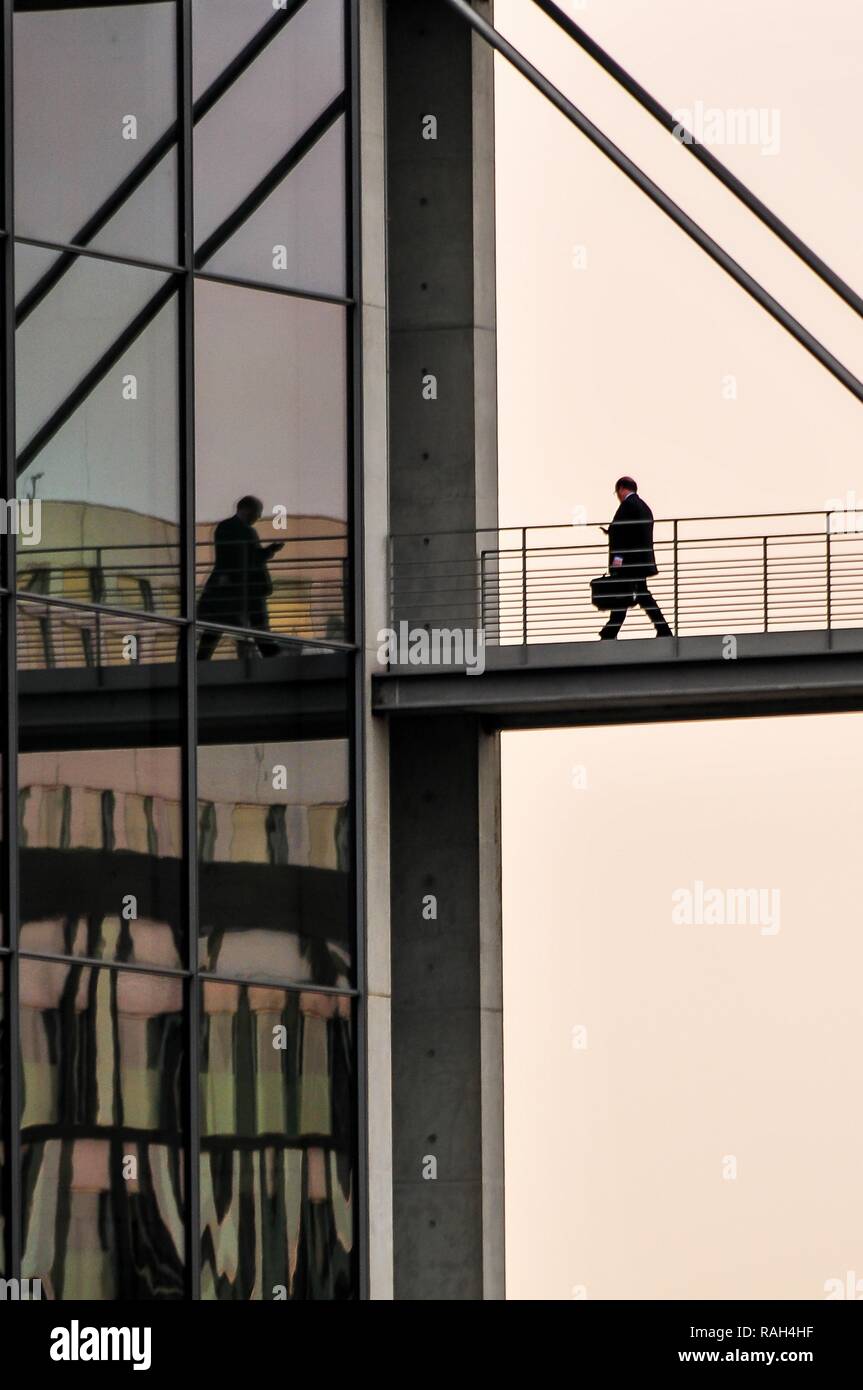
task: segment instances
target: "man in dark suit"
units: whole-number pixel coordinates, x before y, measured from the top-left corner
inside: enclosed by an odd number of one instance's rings
[[[216,525],[214,536],[214,565],[202,592],[198,605],[198,619],[225,626],[268,630],[267,598],[273,590],[266,562],[283,547],[281,541],[263,545],[254,526],[264,513],[261,500],[253,496],[245,496],[238,501],[235,514]],[[218,631],[206,630],[201,637],[197,654],[199,660],[208,660],[213,654],[221,635]],[[279,649],[276,644],[257,638],[257,645],[262,656],[275,656]]]
[[[653,546],[653,514],[648,505],[639,497],[635,480],[627,475],[617,481],[615,491],[620,504],[608,529],[609,551],[609,575],[619,579],[622,597],[626,593],[628,606],[641,606],[654,625],[656,636],[673,636],[671,630],[647,586],[647,580],[658,573]],[[616,639],[628,611],[627,607],[611,610],[609,618],[599,635],[602,640]]]

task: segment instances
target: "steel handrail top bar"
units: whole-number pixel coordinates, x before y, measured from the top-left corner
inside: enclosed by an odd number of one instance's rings
[[[792,543],[818,540],[823,541],[825,532],[771,532],[743,533],[680,538],[676,541],[672,539],[654,539],[653,550],[671,551],[676,547],[699,547],[715,545],[735,545],[745,542],[754,543],[766,540]],[[574,554],[574,552],[603,553],[607,547],[594,542],[564,546],[540,545],[528,548],[528,553],[536,557]],[[485,557],[508,556],[521,557],[525,552],[522,547],[508,547],[493,549],[486,549],[483,553]]]
[[[705,167],[857,314],[863,316],[863,298],[850,286],[725,165],[680,122],[579,25],[552,0],[533,0],[534,4],[559,28],[586,53]]]
[[[654,517],[654,525],[731,520],[767,520],[778,518],[842,515],[863,512],[863,504],[858,507],[844,507],[750,513],[690,515],[678,517]],[[503,534],[507,532],[528,532],[540,530],[570,530],[593,526],[607,526],[610,521],[594,522],[568,522],[517,525],[462,528],[438,532],[424,531],[390,533],[390,539],[441,538],[457,535]],[[616,524],[633,524],[628,521]]]

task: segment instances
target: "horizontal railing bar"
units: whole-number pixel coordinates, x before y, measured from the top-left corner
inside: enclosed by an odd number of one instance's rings
[[[756,520],[774,517],[778,518],[841,515],[863,514],[863,502],[860,507],[818,508],[769,512],[691,515],[679,517],[654,517],[654,525],[712,521],[737,520]],[[391,540],[425,537],[433,539],[457,535],[486,535],[528,532],[539,530],[571,530],[577,527],[608,525],[608,520],[601,522],[566,522],[530,524],[526,528],[519,525],[471,528],[456,528],[442,532],[423,531],[390,533]]]

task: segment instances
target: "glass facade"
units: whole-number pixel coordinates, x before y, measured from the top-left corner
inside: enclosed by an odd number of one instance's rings
[[[3,699],[0,992],[0,1274],[41,1281],[42,1298],[61,1300],[328,1300],[360,1297],[357,1035],[359,1029],[355,700],[356,636],[353,625],[354,196],[350,0],[54,0],[3,0],[2,423],[4,493],[0,609]]]

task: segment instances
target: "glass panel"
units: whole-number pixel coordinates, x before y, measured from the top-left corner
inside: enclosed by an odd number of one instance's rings
[[[350,887],[351,841],[348,807],[349,767],[347,739],[273,743],[242,743],[201,747],[198,754],[199,825],[199,907],[202,938],[201,963],[206,970],[237,977],[349,986],[351,968],[349,896]]]
[[[285,991],[263,986],[206,982],[203,986],[201,1061],[201,1169],[202,1298],[223,1300],[346,1299],[356,1296],[355,1258],[352,1007],[349,996]]]
[[[20,733],[18,812],[21,948],[46,953],[175,967],[185,962],[182,874],[181,713],[176,627],[43,602],[23,601],[19,604],[18,627]]]
[[[182,982],[174,978],[25,959],[20,968],[21,995],[23,1275],[42,1280],[42,1297],[64,1300],[141,1300],[182,1298],[184,1290],[183,1163],[182,1093],[184,1064]]]
[[[254,645],[212,631],[205,636],[218,642],[214,660],[197,662],[199,895],[202,968],[233,977],[342,986],[350,983],[353,963],[352,856],[349,810],[348,699],[349,657],[344,653],[273,642],[273,658],[263,661]]]
[[[175,4],[163,2],[30,9],[15,14],[14,43],[16,229],[19,234],[53,242],[86,244],[115,253],[174,263],[177,257]]]
[[[200,281],[196,286],[197,396],[196,426],[199,618],[222,625],[268,628],[275,633],[338,640],[345,637],[344,577],[347,552],[346,326],[344,309],[337,306]],[[238,511],[238,499],[247,495],[248,505]],[[260,518],[254,499],[264,508]]]
[[[19,497],[40,500],[31,535],[19,547],[19,585],[30,592],[174,615],[179,609],[177,307],[171,277],[82,256],[74,261],[22,321],[16,334]],[[16,251],[29,285],[36,286],[57,258],[32,247],[18,247]]]
[[[6,899],[8,889],[5,856],[0,855],[0,946],[7,945]],[[5,841],[4,823],[5,815],[2,792],[5,769],[5,759],[0,752],[0,847]],[[6,670],[6,661],[0,658],[0,700],[5,705],[8,699],[8,693],[5,680]],[[3,605],[0,603],[0,650],[2,650],[2,641],[5,623]],[[2,1108],[0,1108],[0,1143],[2,1140]]]
[[[7,1193],[5,1168],[6,1160],[6,1137],[8,1130],[6,1075],[6,1066],[0,1066],[0,1276],[6,1275],[6,1197]],[[0,1056],[6,1057],[6,980],[7,958],[0,954]]]
[[[238,55],[258,40],[252,55],[195,127],[195,227],[200,263],[209,269],[288,287],[344,294],[344,125],[331,126],[328,146],[320,139],[300,163],[293,165],[307,131],[341,94],[345,84],[342,0],[310,0],[298,7],[290,0],[284,15],[273,14],[272,4],[253,0],[239,17],[235,0],[194,0],[195,72],[198,95],[211,88]],[[282,189],[272,191],[293,167]]]
[[[272,286],[344,296],[346,275],[345,122],[340,116],[332,123],[297,164],[225,242],[207,257],[206,269],[212,273],[259,282]]]

